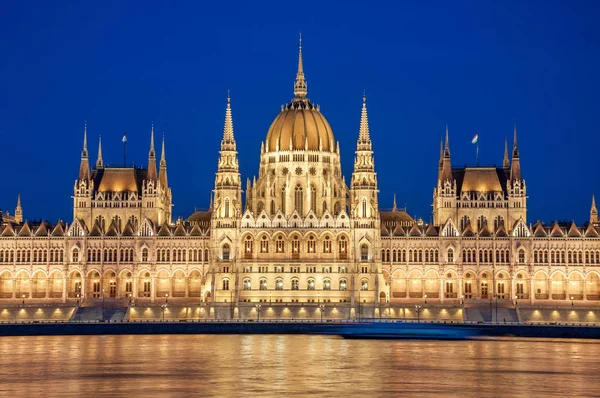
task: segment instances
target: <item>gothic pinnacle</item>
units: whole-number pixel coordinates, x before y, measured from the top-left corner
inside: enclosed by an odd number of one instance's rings
[[[302,44],[302,36],[300,32],[299,47],[298,66],[296,78],[294,85],[294,94],[296,98],[305,98],[307,94],[307,85],[304,74],[303,67]]]

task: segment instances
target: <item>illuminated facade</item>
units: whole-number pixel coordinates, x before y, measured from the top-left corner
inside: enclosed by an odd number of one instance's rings
[[[14,217],[5,212],[0,230],[0,298],[6,300],[36,299],[62,301],[83,298],[128,298],[139,301],[153,301],[167,297],[175,300],[230,304],[232,311],[249,303],[339,303],[351,313],[358,303],[370,306],[428,301],[432,303],[485,302],[492,299],[563,304],[600,301],[600,245],[598,215],[594,201],[586,226],[527,224],[527,191],[521,171],[515,127],[511,160],[506,144],[502,168],[480,167],[452,168],[447,128],[445,146],[440,148],[439,171],[433,194],[433,222],[427,225],[412,219],[403,209],[379,210],[378,187],[365,97],[363,101],[353,171],[349,186],[342,175],[339,144],[319,107],[308,100],[301,48],[293,98],[274,120],[261,147],[258,177],[247,181],[244,201],[229,97],[210,210],[195,212],[185,220],[172,221],[172,195],[168,183],[164,139],[158,169],[152,128],[148,164],[145,168],[105,167],[100,143],[96,165],[91,170],[85,131],[79,174],[74,186],[72,223],[24,222],[20,199]]]

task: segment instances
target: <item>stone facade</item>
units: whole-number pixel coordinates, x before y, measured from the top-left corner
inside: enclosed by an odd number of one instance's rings
[[[14,216],[4,216],[0,232],[0,300],[70,301],[99,298],[126,298],[138,301],[175,300],[201,303],[232,314],[260,310],[260,303],[274,304],[282,314],[287,304],[298,318],[307,304],[312,314],[326,304],[328,314],[338,311],[345,317],[356,317],[356,308],[401,307],[411,303],[486,303],[494,299],[559,305],[600,302],[600,246],[598,214],[593,201],[589,224],[527,224],[527,192],[521,169],[515,128],[511,161],[506,144],[503,167],[478,167],[452,168],[448,132],[440,152],[438,180],[433,193],[433,222],[427,225],[410,217],[404,209],[379,210],[379,193],[365,97],[363,103],[352,177],[349,187],[342,174],[339,145],[319,107],[308,100],[301,51],[293,98],[275,119],[261,147],[258,177],[247,181],[244,204],[230,98],[227,102],[224,130],[210,210],[194,212],[185,220],[172,221],[172,195],[168,183],[164,139],[158,170],[152,129],[147,168],[108,167],[103,164],[101,143],[95,169],[90,167],[85,131],[79,174],[74,186],[72,223],[24,222],[20,199]]]

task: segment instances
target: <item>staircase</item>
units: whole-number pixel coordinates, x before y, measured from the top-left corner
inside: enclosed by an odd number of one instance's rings
[[[73,322],[120,322],[124,320],[128,307],[128,300],[105,299],[104,304],[101,299],[88,299],[78,308],[74,312],[70,320]]]

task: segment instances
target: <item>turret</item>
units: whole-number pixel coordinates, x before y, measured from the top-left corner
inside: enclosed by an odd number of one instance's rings
[[[446,125],[445,136],[445,147],[443,153],[442,162],[442,166],[440,182],[442,186],[447,182],[452,182],[452,177],[451,162],[449,144],[449,138],[448,125]]]
[[[508,153],[508,142],[506,138],[505,139],[504,155],[503,164],[503,168],[505,169],[509,169],[510,167],[510,165]]]
[[[592,201],[590,213],[590,223],[598,223],[598,211],[596,207],[594,194],[593,196],[592,194]]]
[[[512,156],[512,164],[511,168],[510,177],[511,182],[521,181],[522,179],[521,171],[520,166],[519,151],[517,141],[517,130],[515,124],[514,129],[514,142]]]
[[[160,170],[159,177],[161,185],[164,190],[167,190],[168,188],[167,167],[165,149],[165,140],[163,135],[161,152],[160,165]]]

